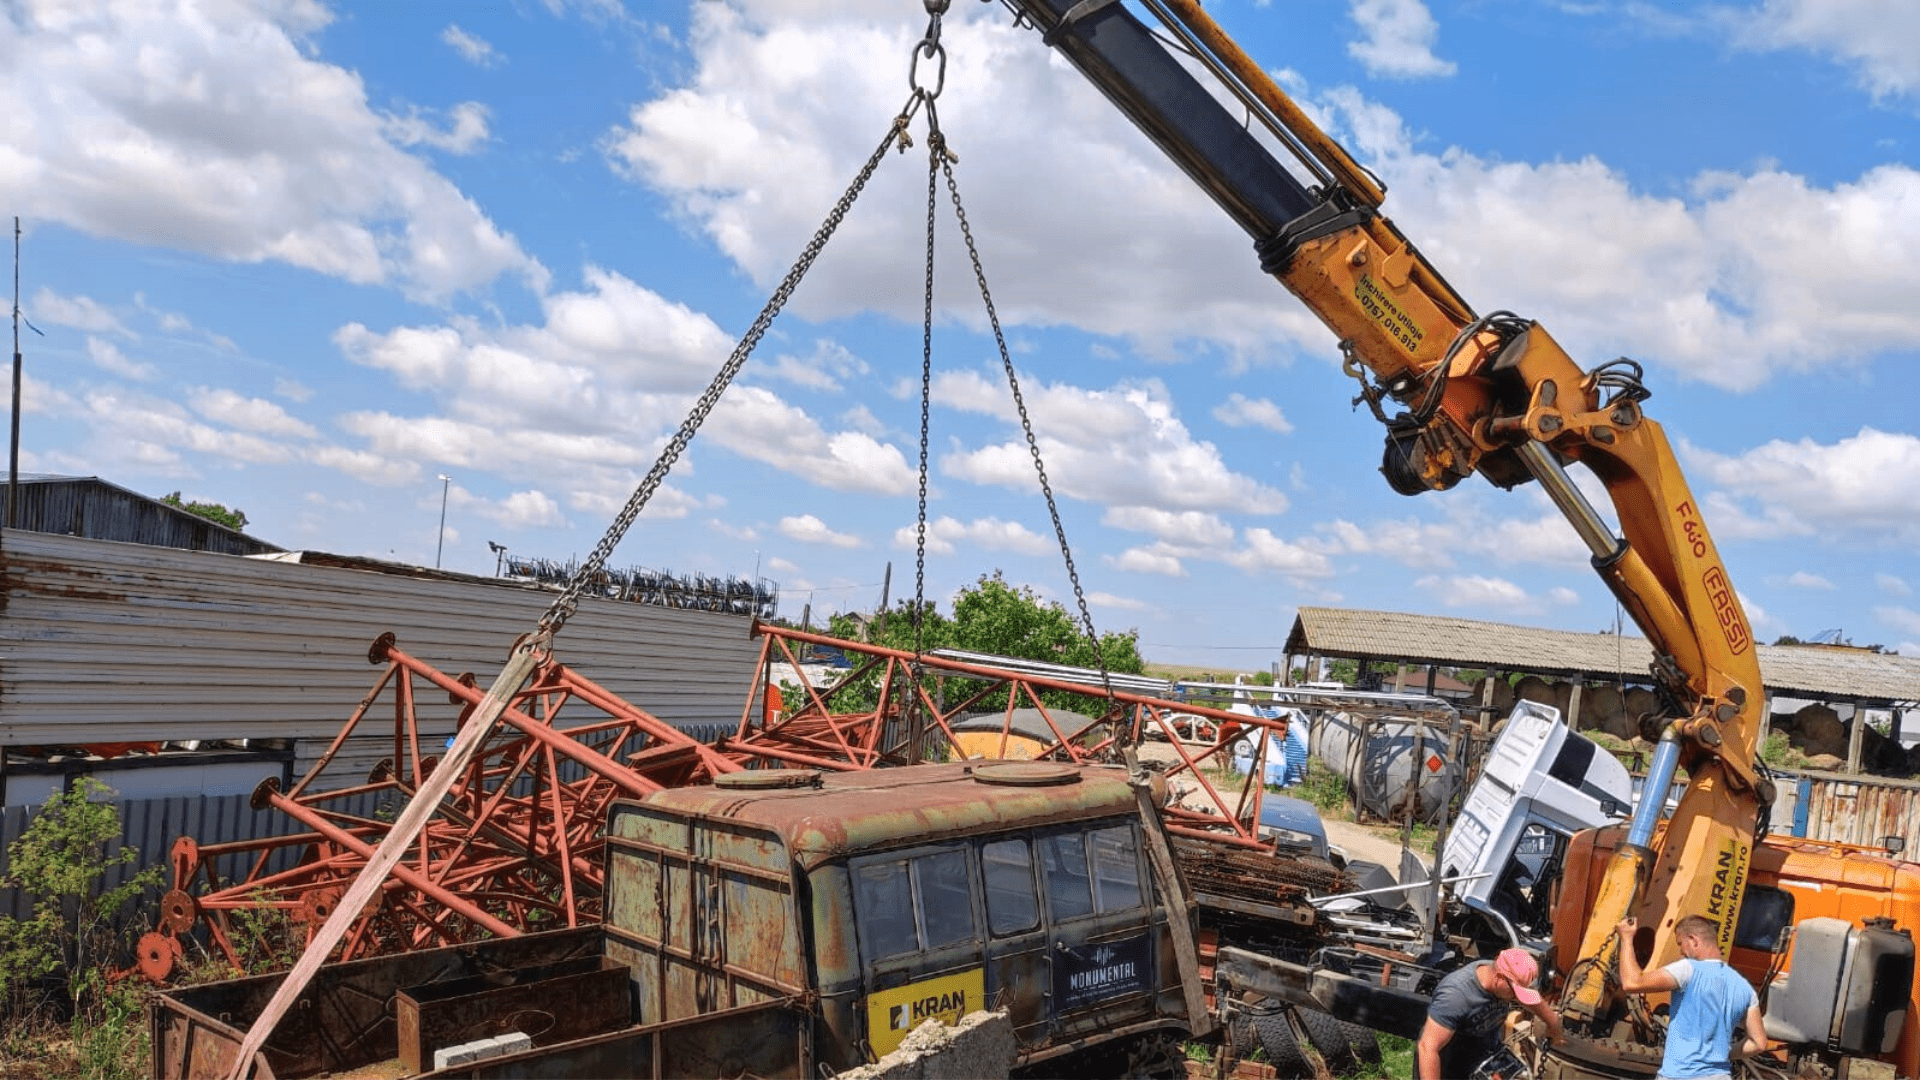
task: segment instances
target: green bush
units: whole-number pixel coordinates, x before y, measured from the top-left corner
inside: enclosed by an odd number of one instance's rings
[[[111,869],[138,861],[138,849],[117,844],[122,825],[108,786],[83,776],[68,790],[53,796],[7,851],[8,872],[3,882],[32,900],[31,914],[24,918],[0,917],[0,1010],[10,1034],[22,1035],[0,1050],[10,1056],[39,1047],[42,1053],[56,1054],[51,1040],[25,1033],[45,1031],[58,1012],[71,1023],[71,1057],[48,1075],[71,1071],[94,1080],[145,1075],[147,1050],[143,1014],[143,988],[124,982],[116,983],[110,973],[127,950],[115,926],[125,908],[161,882],[161,868],[152,867],[109,889],[102,881]]]

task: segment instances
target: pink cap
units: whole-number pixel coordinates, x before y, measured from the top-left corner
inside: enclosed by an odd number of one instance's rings
[[[1516,998],[1520,1003],[1528,1005],[1539,1004],[1542,999],[1540,993],[1532,986],[1538,975],[1538,966],[1533,956],[1523,949],[1512,948],[1500,952],[1495,963],[1496,971],[1510,980]]]

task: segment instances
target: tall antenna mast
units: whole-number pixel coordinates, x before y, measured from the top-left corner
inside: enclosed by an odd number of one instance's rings
[[[13,326],[12,398],[8,497],[5,523],[7,528],[15,527],[18,492],[18,472],[22,379],[22,361],[19,329],[21,319],[19,277],[21,225],[19,217],[15,215],[14,224]]]

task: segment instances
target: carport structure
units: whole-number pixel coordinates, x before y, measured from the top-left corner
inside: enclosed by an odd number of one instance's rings
[[[1428,692],[1438,668],[1474,668],[1496,673],[1519,673],[1569,681],[1574,689],[1568,716],[1578,716],[1582,685],[1643,689],[1651,686],[1652,650],[1644,638],[1612,633],[1584,633],[1440,616],[1321,607],[1301,607],[1286,641],[1284,670],[1291,674],[1297,660],[1309,668],[1320,658],[1349,658],[1361,662],[1363,675],[1371,664],[1394,665],[1393,688],[1408,689],[1408,668],[1425,668]],[[1920,707],[1920,659],[1845,645],[1756,646],[1766,693],[1762,739],[1776,699],[1788,698],[1851,705],[1857,718],[1861,709],[1884,709],[1892,712],[1896,737],[1903,729],[1906,714]],[[1847,770],[1858,772],[1865,724],[1853,723],[1849,743]],[[1492,682],[1484,685],[1480,701],[1462,706],[1463,713],[1480,712],[1484,721],[1493,719]]]

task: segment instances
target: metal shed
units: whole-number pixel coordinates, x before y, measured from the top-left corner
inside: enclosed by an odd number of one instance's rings
[[[17,494],[5,480],[0,478],[0,507],[11,506],[15,518],[7,527],[36,532],[236,555],[254,555],[283,549],[166,503],[94,477],[75,477],[22,473]]]

